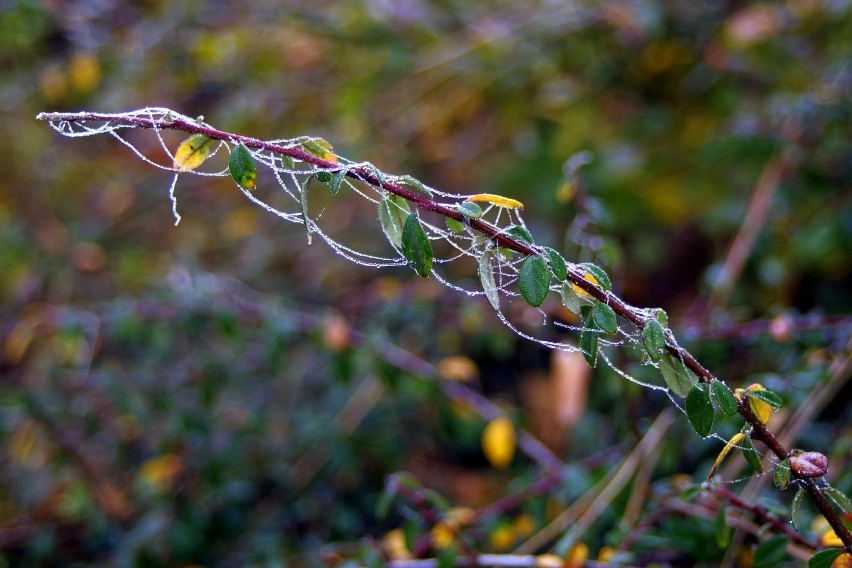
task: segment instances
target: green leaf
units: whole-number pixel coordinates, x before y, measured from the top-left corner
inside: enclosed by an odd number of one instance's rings
[[[308,177],[301,186],[300,197],[300,205],[303,222],[307,235],[307,241],[310,246],[312,240],[309,219],[307,209],[308,209],[307,196],[309,184],[312,178]]]
[[[529,244],[533,244],[533,240],[531,235],[528,230],[524,227],[519,225],[514,225],[506,229],[505,233],[515,238],[516,239]]]
[[[459,234],[464,232],[464,225],[462,222],[457,220],[450,217],[446,217],[446,223],[448,228],[455,233]]]
[[[581,298],[569,283],[564,283],[560,292],[563,305],[570,311],[579,316],[581,312],[581,307],[583,304]]]
[[[257,176],[255,163],[249,150],[241,143],[231,151],[229,162],[229,170],[232,177],[239,186],[247,190],[251,191],[255,189]]]
[[[407,201],[400,197],[393,194],[389,194],[379,203],[378,210],[378,217],[381,225],[389,241],[397,248],[401,248],[402,242],[402,231],[406,220],[409,216],[411,211]]]
[[[642,339],[643,345],[651,360],[657,362],[661,359],[666,343],[665,334],[662,326],[655,318],[647,321],[645,326],[642,331]]]
[[[727,523],[727,507],[723,504],[720,508],[714,523],[714,536],[717,544],[721,549],[726,549],[730,543],[731,531]]]
[[[591,316],[586,319],[586,321],[580,337],[580,347],[584,357],[589,365],[594,368],[596,364],[598,352],[599,332],[594,326]]]
[[[285,155],[280,155],[279,158],[281,162],[283,168],[287,170],[293,170],[295,167],[295,163],[292,157]]]
[[[483,212],[481,208],[478,204],[471,202],[466,201],[458,204],[458,211],[463,215],[468,218],[478,219],[482,216]]]
[[[402,231],[401,240],[401,248],[403,255],[418,274],[423,277],[430,276],[433,259],[433,253],[431,244],[427,236],[418,219],[417,215],[411,213],[406,220]]]
[[[660,308],[655,308],[655,317],[658,322],[664,327],[668,327],[668,316],[666,312]]]
[[[830,499],[845,513],[852,513],[852,500],[841,491],[834,487],[830,486],[827,486],[821,490]]]
[[[763,469],[761,461],[761,456],[756,450],[750,437],[746,437],[743,443],[743,453],[746,460],[753,470],[758,473],[763,473]]]
[[[565,281],[568,275],[566,262],[559,252],[549,247],[544,247],[544,251],[547,257],[550,268],[558,281]]]
[[[408,175],[404,175],[394,180],[398,185],[402,185],[411,189],[416,193],[427,198],[432,198],[432,192],[421,182],[412,176]]]
[[[764,541],[755,549],[753,559],[753,568],[770,568],[776,566],[787,556],[786,549],[788,541],[786,536],[782,535],[781,534]]]
[[[314,176],[319,182],[324,183],[329,183],[332,179],[333,175],[331,172],[324,170],[319,171],[315,172]]]
[[[711,383],[711,388],[713,393],[720,408],[726,415],[731,416],[737,414],[737,400],[729,388],[720,380],[713,380]]]
[[[783,405],[782,399],[775,393],[769,390],[755,390],[746,391],[747,396],[761,400],[765,402],[777,410]]]
[[[843,551],[843,549],[837,548],[828,549],[822,550],[816,553],[809,559],[808,568],[830,568],[834,562],[840,555]]]
[[[301,144],[304,149],[311,154],[326,161],[337,163],[337,158],[333,152],[333,148],[329,142],[321,138],[313,138],[305,141]]]
[[[618,329],[616,315],[612,308],[608,305],[602,302],[596,302],[592,313],[594,322],[601,330],[610,335],[616,334]]]
[[[544,261],[539,255],[531,255],[524,260],[519,271],[519,286],[521,294],[528,304],[534,307],[541,306],[549,290],[550,274]]]
[[[774,484],[781,490],[785,490],[789,485],[791,478],[790,462],[788,458],[775,465],[773,477]]]
[[[490,249],[486,249],[479,259],[478,265],[480,278],[484,293],[488,301],[495,311],[499,311],[499,290],[496,284],[490,261],[492,254]]]
[[[686,398],[685,405],[685,410],[688,418],[694,429],[702,438],[708,436],[712,430],[714,419],[714,409],[711,400],[709,387],[698,382],[689,392]]]
[[[669,354],[664,354],[659,362],[659,368],[667,386],[676,396],[685,397],[698,381],[697,377],[685,367],[683,363]]]
[[[342,186],[342,183],[346,175],[345,171],[341,170],[334,174],[330,180],[329,185],[330,192],[333,197],[338,193]]]
[[[805,495],[805,489],[799,488],[794,497],[791,504],[791,523],[793,527],[796,531],[799,531],[798,524],[798,515],[801,504]]]
[[[605,290],[611,290],[612,286],[608,275],[603,269],[592,263],[582,263],[580,265],[584,270],[592,275],[597,281],[600,287]]]

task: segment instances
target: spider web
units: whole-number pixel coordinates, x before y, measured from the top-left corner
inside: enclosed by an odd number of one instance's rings
[[[407,266],[408,262],[387,226],[381,226],[388,240],[387,254],[358,250],[336,239],[322,221],[324,210],[312,215],[303,207],[303,192],[319,191],[321,184],[314,179],[319,172],[352,174],[340,179],[339,194],[332,201],[355,197],[365,200],[378,209],[382,204],[399,215],[410,213],[401,199],[359,177],[358,172],[371,172],[380,181],[410,187],[416,181],[417,191],[450,208],[456,208],[471,196],[443,191],[404,176],[388,175],[369,162],[355,162],[333,152],[335,168],[322,168],[308,162],[287,158],[268,149],[248,149],[257,165],[269,169],[276,183],[275,195],[261,199],[262,189],[251,191],[233,183],[246,199],[286,222],[302,225],[307,232],[309,244],[313,236],[319,237],[338,255],[360,266],[375,268]],[[415,210],[430,242],[442,243],[433,261],[431,276],[443,285],[471,297],[486,296],[500,321],[518,336],[551,349],[571,352],[582,351],[574,342],[542,338],[541,330],[552,329],[582,332],[585,328],[557,321],[550,324],[544,308],[531,308],[521,298],[518,289],[519,272],[524,256],[496,246],[493,240],[466,223],[454,228]],[[229,177],[228,168],[212,171],[183,168],[175,163],[175,156],[157,125],[179,120],[201,128],[210,127],[202,117],[193,118],[163,107],[150,107],[127,112],[100,116],[100,120],[50,120],[51,127],[64,136],[79,137],[108,134],[129,148],[137,157],[154,167],[174,173],[168,192],[176,225],[180,222],[176,187],[181,175],[195,175],[211,177]],[[615,337],[587,328],[587,333],[598,333],[598,358],[623,378],[646,388],[664,391],[682,412],[683,406],[665,385],[647,382],[633,376],[613,363],[607,352],[619,347],[633,348],[643,354],[642,365],[659,367],[644,354],[639,331],[630,324],[619,325]],[[501,234],[516,238],[511,229],[527,229],[520,209],[489,202],[482,211],[481,220],[491,225]],[[141,128],[140,119],[154,123],[152,130],[162,151],[165,163],[152,160],[123,135],[126,129],[135,130]],[[465,259],[479,265],[482,287],[472,288],[453,281],[445,272],[444,266]],[[521,305],[523,310],[536,309],[540,315],[540,330],[531,332],[522,329],[530,326],[514,322],[520,312],[515,304]],[[267,140],[270,145],[303,149],[306,142],[318,140],[310,137]],[[235,142],[221,140],[206,159],[205,164],[218,152],[231,152]],[[565,284],[551,277],[549,290],[559,296]],[[645,317],[654,317],[654,309],[630,308]],[[89,113],[78,113],[81,119],[87,118]],[[484,255],[489,255],[485,263],[480,262]],[[483,266],[487,267],[488,274],[482,274]],[[569,261],[568,267],[578,267]]]

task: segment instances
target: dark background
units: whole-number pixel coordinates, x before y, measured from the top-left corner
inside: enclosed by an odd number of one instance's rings
[[[848,491],[852,485],[848,367],[852,274],[852,69],[852,10],[843,2],[498,2],[121,2],[0,2],[0,530],[0,563],[7,565],[277,565],[312,562],[322,547],[357,557],[350,545],[384,537],[405,519],[398,509],[382,519],[375,506],[389,472],[411,470],[455,505],[479,507],[539,476],[536,464],[520,454],[507,472],[491,469],[479,446],[485,420],[447,397],[433,381],[385,356],[390,345],[432,364],[472,364],[480,378],[470,388],[482,390],[571,464],[570,482],[476,528],[479,550],[506,551],[543,526],[627,453],[668,400],[600,368],[568,397],[558,385],[573,381],[547,352],[503,329],[484,300],[467,298],[403,269],[374,270],[350,264],[321,245],[305,246],[304,233],[246,202],[227,179],[183,176],[177,188],[183,221],[174,227],[167,193],[171,175],[147,166],[109,136],[69,140],[33,119],[40,110],[117,111],[164,105],[223,129],[265,139],[313,135],[330,140],[338,154],[457,193],[499,193],[525,202],[525,218],[537,242],[558,248],[571,261],[594,261],[610,272],[616,291],[633,305],[664,307],[683,343],[733,388],[759,381],[781,394],[791,408],[811,408],[809,424],[789,443],[828,453],[833,484]],[[721,443],[697,440],[680,414],[653,459],[651,479],[630,486],[585,536],[592,557],[623,539],[628,496],[643,490],[642,515],[663,506],[685,474],[701,481]],[[695,544],[665,522],[651,530],[656,543],[676,541],[681,558],[718,563],[723,551],[701,539],[711,521],[686,515]],[[375,237],[375,210],[356,206],[340,228],[345,244],[365,244]],[[756,235],[729,290],[717,279],[733,240],[743,230]],[[655,375],[631,356],[615,357],[621,367],[646,381]],[[565,163],[585,151],[592,161],[566,179]],[[743,221],[753,199],[767,203],[766,217]],[[834,403],[814,402],[813,393],[831,384]],[[131,137],[154,154],[153,137],[140,133]],[[766,490],[782,509],[790,495]],[[453,275],[476,285],[476,273]],[[569,406],[580,419],[564,419]]]

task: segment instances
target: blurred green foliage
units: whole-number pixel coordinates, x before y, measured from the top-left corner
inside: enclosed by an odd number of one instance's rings
[[[374,511],[387,474],[407,468],[454,503],[478,507],[537,478],[535,463],[518,456],[509,472],[491,472],[478,446],[484,420],[448,399],[433,382],[396,364],[384,348],[393,344],[433,363],[460,353],[476,361],[483,390],[541,436],[522,393],[549,366],[549,356],[498,327],[489,307],[399,271],[376,272],[352,266],[321,246],[304,247],[302,232],[252,207],[224,180],[183,179],[178,189],[183,222],[173,228],[167,196],[168,178],[105,137],[70,142],[32,119],[43,109],[117,111],[157,104],[199,116],[220,128],[263,138],[321,135],[340,153],[451,191],[497,193],[522,200],[536,241],[560,249],[569,260],[605,264],[619,293],[635,305],[662,305],[696,356],[734,387],[760,381],[796,409],[830,378],[849,351],[849,320],[818,318],[852,312],[852,69],[852,9],[842,2],[795,0],[759,4],[614,0],[598,3],[409,1],[309,2],[19,2],[0,5],[0,156],[0,347],[0,564],[29,566],[92,565],[147,566],[311,564],[322,547],[382,538],[403,521],[398,511],[383,519]],[[566,461],[565,484],[482,526],[481,550],[505,550],[524,534],[516,518],[531,519],[535,531],[605,475],[668,402],[600,368],[575,429],[556,436]],[[642,506],[642,514],[672,510],[634,543],[634,564],[668,549],[671,562],[717,564],[725,552],[713,542],[712,519],[677,509],[685,473],[702,479],[720,445],[699,443],[681,418],[660,447]],[[728,246],[740,228],[756,186],[773,163],[780,172],[768,215],[727,304],[706,308]],[[830,455],[832,484],[852,489],[849,386],[799,434],[799,443]],[[593,552],[618,545],[635,524],[627,488],[584,539]],[[375,211],[356,207],[334,223],[353,245],[374,237]],[[592,161],[566,176],[564,165],[586,151]],[[159,151],[152,136],[132,136],[145,155]],[[770,321],[755,334],[737,331],[748,321]],[[647,372],[635,361],[618,362],[637,377]],[[787,494],[765,493],[786,503]]]

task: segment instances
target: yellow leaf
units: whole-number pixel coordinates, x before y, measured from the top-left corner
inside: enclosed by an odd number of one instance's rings
[[[171,485],[175,478],[183,470],[183,463],[180,457],[173,454],[166,454],[166,455],[150,459],[143,463],[140,472],[140,477],[153,487],[160,489],[166,489]]]
[[[483,202],[492,204],[500,207],[512,209],[523,209],[524,205],[520,201],[494,194],[483,193],[481,194],[477,194],[469,197],[466,201],[473,202]]]
[[[434,548],[441,550],[447,548],[455,542],[455,532],[453,527],[445,523],[438,523],[431,529],[431,541]]]
[[[334,163],[338,163],[337,156],[334,154],[332,145],[324,139],[317,137],[308,140],[302,143],[302,147],[308,152],[321,159]]]
[[[528,513],[524,513],[517,516],[513,521],[514,528],[520,537],[527,537],[533,534],[535,530],[535,520],[533,516]]]
[[[73,89],[79,92],[86,93],[93,91],[98,86],[101,76],[101,68],[97,59],[94,55],[86,53],[78,53],[71,58],[68,65],[68,73],[70,82]]]
[[[460,355],[446,357],[437,364],[437,372],[439,376],[447,380],[463,382],[474,380],[479,377],[479,371],[476,363],[468,357]]]
[[[762,424],[767,424],[771,417],[773,410],[771,406],[767,402],[751,397],[748,398],[749,405],[751,410]],[[755,391],[766,390],[763,385],[755,383],[746,388],[745,391]]]
[[[590,294],[575,284],[574,283],[570,283],[572,289],[579,295],[584,298],[589,298],[592,296]],[[591,273],[584,271],[583,278],[588,281],[596,285],[600,285],[598,281]]]
[[[831,568],[852,568],[852,553],[847,552],[843,552],[835,559],[831,565]],[[843,546],[842,542],[838,542],[836,546]]]
[[[589,556],[589,548],[585,543],[579,542],[574,545],[567,556],[564,564],[564,568],[582,568]]]
[[[199,166],[206,160],[217,141],[202,134],[193,134],[182,142],[175,153],[173,167],[177,169],[186,170],[192,170]]]
[[[382,538],[383,546],[389,558],[393,560],[404,560],[413,558],[407,546],[403,530],[399,528],[390,531]]]
[[[507,550],[515,543],[516,535],[514,528],[509,525],[501,525],[494,529],[489,538],[489,542],[492,548],[499,550]]]
[[[482,450],[489,463],[496,469],[504,469],[509,466],[513,459],[516,447],[516,435],[514,427],[510,419],[505,416],[499,416],[490,422],[483,431],[481,440]]]
[[[708,481],[712,479],[721,463],[730,451],[745,439],[745,435],[741,432],[731,437],[717,457],[707,478]]]
[[[843,542],[838,536],[834,530],[829,528],[820,536],[820,542],[823,546],[827,548],[836,547],[840,547],[845,546]]]

